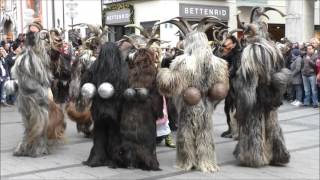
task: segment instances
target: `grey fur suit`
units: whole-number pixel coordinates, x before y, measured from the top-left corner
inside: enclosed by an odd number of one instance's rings
[[[14,78],[18,80],[19,86],[17,101],[18,109],[22,117],[25,129],[24,136],[21,143],[19,143],[14,152],[14,156],[25,156],[38,157],[49,153],[48,148],[48,142],[47,131],[49,119],[48,108],[48,90],[50,86],[51,75],[49,67],[49,63],[50,59],[45,48],[47,45],[46,41],[40,39],[40,33],[28,33],[26,46],[18,57],[12,70]]]
[[[196,87],[202,94],[206,94],[209,88],[213,86],[217,83],[224,83],[228,85],[228,68],[226,62],[223,60],[214,56],[213,55],[209,46],[208,45],[208,40],[205,33],[197,31],[193,31],[188,33],[185,40],[185,53],[173,60],[169,69],[164,68],[160,70],[157,79],[159,89],[161,93],[167,96],[173,96],[175,101],[179,116],[178,119],[177,145],[177,158],[176,163],[178,167],[184,170],[188,170],[195,168],[204,172],[216,172],[219,168],[217,165],[213,133],[213,125],[212,116],[215,106],[219,103],[216,101],[209,101],[208,96],[203,95],[199,103],[192,106],[186,104],[183,99],[182,95],[183,91],[189,87]]]

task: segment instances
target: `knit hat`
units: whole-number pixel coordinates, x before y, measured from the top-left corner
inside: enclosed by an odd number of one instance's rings
[[[295,56],[299,56],[300,54],[300,50],[295,48],[295,49],[292,50],[292,54]]]

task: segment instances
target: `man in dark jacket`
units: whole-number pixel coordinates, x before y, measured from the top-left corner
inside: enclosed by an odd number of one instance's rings
[[[313,107],[316,108],[318,107],[317,91],[316,84],[316,62],[317,56],[315,53],[314,47],[311,44],[307,46],[307,53],[303,58],[303,62],[302,75],[304,88],[305,94],[304,102],[304,106],[309,106],[310,104],[311,92],[312,94],[312,99]],[[311,86],[311,90],[310,88]]]
[[[220,137],[225,137],[232,138],[232,135],[237,133],[231,131],[236,131],[231,128],[231,118],[230,113],[235,110],[235,90],[233,87],[233,83],[236,72],[240,65],[240,61],[242,53],[242,49],[239,44],[238,41],[235,36],[228,36],[223,43],[221,48],[220,48],[215,52],[213,52],[215,55],[227,61],[228,62],[230,87],[227,97],[225,99],[225,105],[224,110],[227,118],[228,130],[222,133]]]

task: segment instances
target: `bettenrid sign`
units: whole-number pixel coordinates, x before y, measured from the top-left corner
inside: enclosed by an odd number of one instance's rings
[[[185,18],[189,18],[200,19],[206,16],[215,16],[221,19],[222,20],[228,21],[229,19],[229,7],[225,6],[214,6],[206,5],[190,4],[186,4],[180,3],[179,6],[179,15]]]
[[[130,21],[130,9],[119,9],[121,10],[117,10],[106,12],[105,20],[106,24],[111,25],[121,24],[125,23],[129,23]]]

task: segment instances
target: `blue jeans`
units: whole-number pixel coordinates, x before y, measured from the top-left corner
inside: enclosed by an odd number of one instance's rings
[[[310,93],[312,93],[312,101],[313,105],[318,105],[318,99],[316,83],[316,77],[315,75],[309,76],[304,76],[304,75],[302,76],[303,80],[303,84],[305,93],[304,104],[305,105],[310,105],[310,101],[311,95]],[[310,88],[311,86],[311,90]]]
[[[0,99],[1,103],[6,102],[6,94],[3,87],[5,82],[6,81],[0,81]]]

